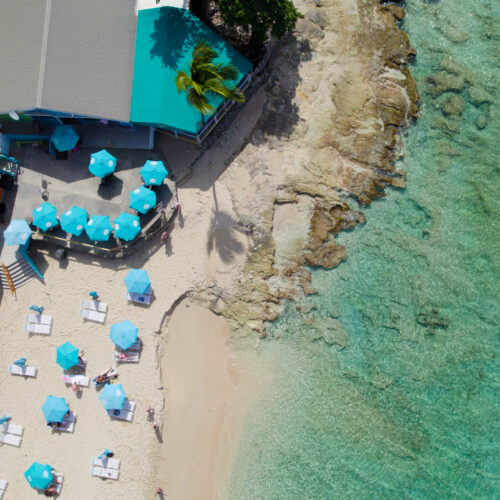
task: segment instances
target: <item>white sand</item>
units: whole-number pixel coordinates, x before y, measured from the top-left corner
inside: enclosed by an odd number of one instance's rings
[[[229,358],[226,344],[229,328],[225,320],[202,308],[184,304],[176,309],[168,326],[167,341],[162,357],[163,380],[169,406],[164,420],[166,443],[162,448],[159,476],[164,483],[169,497],[177,499],[217,499],[228,478],[231,462],[237,450],[242,423],[255,395],[255,389],[250,378],[242,373],[243,367],[233,358]]]

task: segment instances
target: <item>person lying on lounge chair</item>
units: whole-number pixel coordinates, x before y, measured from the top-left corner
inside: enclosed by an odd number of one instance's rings
[[[123,352],[119,352],[116,354],[116,358],[120,360],[127,360],[128,358],[127,354]]]
[[[57,496],[57,486],[54,484],[50,484],[44,491],[44,493],[46,497],[52,497]]]

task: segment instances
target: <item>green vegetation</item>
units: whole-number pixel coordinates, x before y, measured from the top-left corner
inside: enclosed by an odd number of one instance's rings
[[[210,114],[214,109],[207,97],[210,93],[217,94],[225,98],[239,102],[243,102],[245,98],[242,92],[238,91],[233,85],[228,85],[228,81],[234,81],[238,75],[238,70],[233,64],[224,65],[212,62],[218,57],[218,53],[205,41],[198,41],[193,52],[193,56],[190,66],[189,75],[182,71],[178,71],[176,77],[176,85],[178,92],[187,91],[187,99],[190,104],[203,115]]]
[[[262,43],[266,40],[269,30],[273,36],[280,38],[295,27],[297,19],[304,16],[294,7],[292,0],[216,0],[223,19],[226,24],[230,26],[239,26],[247,31],[251,32],[251,44],[258,44]]]

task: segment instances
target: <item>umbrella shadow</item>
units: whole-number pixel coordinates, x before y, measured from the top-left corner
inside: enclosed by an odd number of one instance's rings
[[[115,175],[111,174],[106,176],[100,184],[97,190],[98,195],[103,199],[110,200],[121,195],[123,190],[123,181]]]

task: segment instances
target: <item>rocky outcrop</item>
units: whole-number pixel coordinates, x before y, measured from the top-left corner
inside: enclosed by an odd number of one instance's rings
[[[266,99],[261,115],[249,141],[220,178],[232,193],[235,211],[241,219],[252,223],[254,229],[250,236],[250,253],[244,269],[230,294],[222,290],[207,290],[201,299],[216,312],[223,315],[240,331],[251,329],[265,335],[265,322],[275,319],[281,312],[283,299],[293,299],[316,291],[310,287],[311,275],[306,266],[334,267],[347,257],[347,250],[335,240],[338,233],[365,221],[363,213],[349,206],[349,197],[367,205],[375,198],[381,197],[388,186],[405,187],[404,173],[395,169],[393,160],[399,152],[399,129],[411,123],[418,113],[418,91],[406,63],[415,54],[405,33],[399,30],[397,23],[404,15],[403,7],[383,4],[375,0],[323,0],[313,2],[296,2],[305,17],[297,22],[296,33],[277,43],[269,61],[264,87]],[[451,81],[465,83],[465,77],[455,75],[445,81],[433,80],[432,85],[438,89],[451,86]],[[276,210],[284,204],[290,205],[290,210]]]

